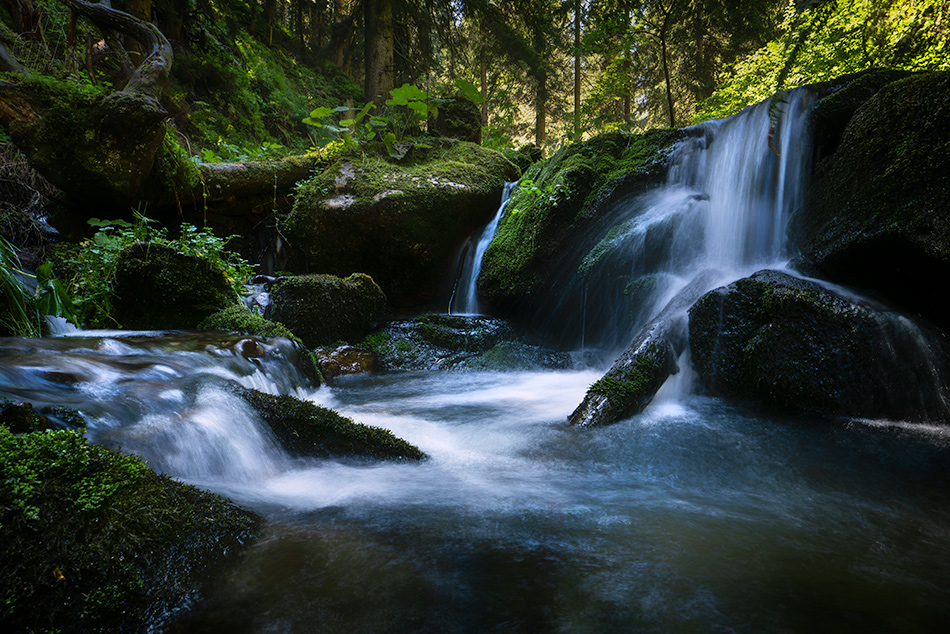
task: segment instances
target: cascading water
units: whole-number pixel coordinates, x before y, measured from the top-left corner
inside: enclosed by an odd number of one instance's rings
[[[547,294],[539,300],[533,325],[567,347],[584,344],[604,350],[603,361],[615,358],[645,322],[654,316],[675,293],[702,271],[717,270],[722,274],[716,282],[727,282],[767,266],[781,266],[785,254],[785,235],[788,218],[801,200],[810,166],[811,149],[808,141],[807,110],[812,98],[807,90],[790,90],[786,100],[760,103],[729,119],[703,123],[689,130],[690,136],[674,150],[666,183],[650,191],[619,200],[590,227],[588,235],[578,236],[579,252],[566,253]]]
[[[243,633],[332,631],[363,632],[629,632],[788,631],[934,632],[950,623],[950,440],[942,428],[876,422],[843,426],[772,418],[667,384],[652,405],[634,419],[598,430],[570,428],[563,423],[601,371],[395,373],[351,378],[314,390],[293,368],[289,341],[254,342],[232,337],[86,335],[44,340],[0,340],[0,394],[42,405],[69,405],[86,414],[90,439],[144,455],[154,468],[226,495],[266,515],[266,537],[221,571],[191,607],[165,629],[173,634],[220,631]],[[579,334],[580,316],[586,315],[586,339],[616,345],[699,271],[716,267],[725,280],[785,259],[784,225],[800,194],[809,151],[799,128],[808,96],[793,92],[774,132],[767,104],[728,120],[703,124],[676,153],[667,184],[617,206],[583,253],[563,258],[574,267],[547,305]],[[429,454],[425,462],[364,464],[287,456],[254,412],[221,386],[228,380],[271,393],[290,393],[333,408],[359,422],[388,428]]]
[[[491,241],[494,237],[513,189],[517,186],[517,182],[510,182],[505,184],[500,205],[492,220],[485,227],[474,242],[474,246],[470,243],[465,248],[460,272],[456,280],[450,300],[448,313],[458,315],[479,315],[479,309],[476,284],[481,269],[483,257]]]

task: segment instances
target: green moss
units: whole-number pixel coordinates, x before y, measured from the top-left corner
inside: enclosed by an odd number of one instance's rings
[[[572,250],[569,243],[581,236],[617,196],[661,180],[665,175],[667,159],[674,144],[685,136],[680,130],[657,130],[642,134],[611,132],[563,148],[548,160],[534,165],[524,176],[533,183],[533,188],[516,190],[494,239],[486,252],[479,287],[481,295],[501,305],[530,298],[549,285],[549,276],[564,253]],[[606,250],[606,243],[580,267],[583,274]]]
[[[380,460],[421,460],[426,458],[424,452],[385,429],[363,425],[344,417],[329,409],[287,395],[275,396],[237,386],[231,388],[258,411],[288,452],[293,455],[317,457],[343,457],[370,458]]]
[[[197,327],[203,330],[218,330],[267,337],[283,337],[299,342],[298,338],[284,325],[267,319],[241,304],[234,304],[205,318]]]
[[[191,593],[210,564],[256,533],[256,517],[231,505],[227,500],[154,473],[139,459],[89,444],[77,431],[50,431],[16,435],[0,426],[0,594],[3,626],[14,631],[139,631],[147,625],[155,625]]]
[[[589,393],[600,395],[623,402],[629,402],[642,397],[645,389],[654,379],[661,368],[660,363],[649,353],[638,356],[632,367],[627,368],[617,375],[607,374],[590,386]]]

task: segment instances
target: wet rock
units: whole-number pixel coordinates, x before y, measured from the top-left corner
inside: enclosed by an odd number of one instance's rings
[[[692,361],[702,384],[713,393],[728,397],[759,402],[780,410],[805,413],[862,417],[888,417],[909,420],[947,420],[948,355],[942,337],[905,317],[864,300],[834,292],[816,282],[797,278],[782,272],[765,270],[704,295],[689,311],[689,339]]]
[[[835,152],[817,166],[815,179],[802,209],[792,217],[789,234],[792,241],[823,278],[874,291],[912,312],[919,313],[944,328],[950,327],[950,303],[933,290],[933,281],[950,277],[950,151],[950,71],[913,76],[884,86],[854,113]]]
[[[419,449],[384,429],[362,425],[342,416],[331,410],[288,395],[275,396],[233,384],[232,391],[250,404],[261,416],[287,451],[294,456],[368,458],[379,460],[422,460],[427,456]]]
[[[602,134],[583,143],[575,143],[560,150],[549,159],[534,165],[525,175],[527,186],[516,189],[509,202],[494,239],[486,252],[478,282],[479,296],[492,307],[493,313],[527,323],[536,317],[545,318],[564,291],[567,281],[578,277],[585,255],[596,246],[602,235],[592,230],[617,201],[663,181],[667,172],[667,162],[673,145],[686,136],[682,131],[659,130],[640,135],[617,132]]]
[[[342,276],[357,272],[367,273],[376,281],[394,305],[412,306],[432,299],[458,246],[471,232],[488,222],[497,208],[505,182],[518,178],[520,171],[501,154],[470,143],[445,143],[396,162],[385,156],[346,157],[300,187],[292,213],[280,222],[287,249],[287,270],[299,273],[319,272]]]
[[[364,342],[376,352],[380,370],[437,370],[482,369],[509,370],[536,368],[564,368],[569,364],[566,355],[518,341],[516,335],[506,321],[492,318],[436,314],[427,314],[414,319],[388,323],[382,329],[371,334]]]
[[[708,271],[699,275],[674,297],[667,305],[638,335],[635,340],[604,376],[591,386],[582,402],[569,418],[570,424],[581,426],[599,426],[611,424],[639,413],[646,407],[669,376],[678,372],[677,360],[687,347],[687,309],[713,282],[718,272]]]
[[[370,349],[362,346],[344,345],[331,350],[321,349],[314,351],[314,359],[324,376],[330,378],[342,375],[367,373],[375,371],[377,367],[376,354]]]
[[[268,317],[272,320],[284,325],[309,348],[329,345],[341,341],[357,342],[368,333],[374,321],[382,317],[386,310],[386,296],[369,275],[357,273],[344,278],[328,275],[308,275],[282,278],[274,284],[271,296],[272,305]]]
[[[29,433],[35,431],[42,431],[57,428],[46,417],[36,413],[31,403],[19,402],[14,402],[0,396],[0,424],[15,434]]]
[[[115,316],[123,327],[131,329],[192,329],[213,313],[238,303],[238,298],[224,272],[202,259],[182,254],[167,246],[147,243],[136,243],[123,251],[119,256],[115,276]]]

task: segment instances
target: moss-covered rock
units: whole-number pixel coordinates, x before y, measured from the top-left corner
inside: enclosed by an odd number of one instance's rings
[[[128,329],[189,329],[197,327],[203,320],[216,312],[235,304],[239,301],[230,281],[222,270],[199,258],[182,254],[170,247],[149,243],[136,243],[123,251],[119,256],[116,267],[114,291],[115,297],[115,315],[118,322]]]
[[[289,328],[307,346],[311,348],[333,344],[340,341],[357,342],[368,333],[374,321],[382,317],[386,309],[386,297],[369,275],[357,273],[344,278],[328,275],[307,275],[281,278],[272,286],[269,318]]]
[[[198,329],[205,330],[215,330],[267,337],[283,337],[294,340],[298,339],[285,325],[265,318],[242,304],[236,303],[210,315],[199,323]]]
[[[12,120],[4,113],[11,138],[29,159],[31,165],[53,184],[78,200],[94,200],[101,206],[123,211],[136,200],[140,189],[150,173],[165,136],[165,120],[169,113],[152,97],[117,91],[105,97],[95,89],[34,74],[25,74],[17,77],[18,86],[7,90],[20,90],[24,96],[22,108]]]
[[[461,96],[456,97],[441,104],[438,109],[437,117],[429,122],[429,132],[442,136],[470,142],[480,145],[482,128],[481,113],[479,107],[469,100]]]
[[[821,275],[837,282],[873,289],[913,312],[918,312],[945,327],[950,327],[950,305],[933,288],[933,281],[950,277],[950,72],[917,75],[885,86],[859,108],[848,124],[837,150],[820,164],[803,208],[791,219],[790,238]]]
[[[88,443],[78,431],[56,430],[16,435],[0,425],[0,596],[3,600],[0,622],[5,632],[137,632],[158,626],[193,595],[214,565],[257,534],[259,519],[223,498],[174,481],[151,471],[144,462]]]
[[[660,182],[665,178],[670,150],[686,133],[676,130],[658,130],[639,135],[617,132],[599,135],[588,141],[565,147],[548,160],[534,165],[528,172],[509,202],[496,234],[485,255],[478,283],[479,295],[497,311],[514,316],[537,309],[544,303],[537,300],[553,287],[558,276],[568,278],[576,276],[584,256],[603,236],[588,230],[618,200]]]
[[[752,400],[780,410],[828,415],[896,418],[914,420],[947,420],[948,355],[943,339],[905,317],[861,301],[836,294],[814,282],[767,269],[704,295],[689,311],[689,339],[692,361],[702,384],[714,393],[735,398]]]
[[[360,424],[342,416],[331,410],[288,395],[276,396],[234,385],[231,389],[258,411],[288,453],[295,456],[350,458],[369,458],[379,460],[422,460],[427,456],[419,449],[384,429]]]
[[[505,181],[517,179],[519,170],[501,154],[470,143],[445,143],[429,150],[416,148],[400,162],[374,154],[347,154],[341,160],[304,184],[299,190],[291,215],[279,222],[288,253],[287,269],[297,273],[318,272],[344,276],[358,271],[371,275],[395,305],[415,304],[433,296],[460,242],[478,227],[487,223],[497,209]]]
[[[382,370],[454,370],[471,369],[504,371],[543,368],[551,369],[569,367],[567,355],[519,341],[509,324],[500,319],[439,314],[426,314],[411,320],[391,322],[365,339],[364,344],[376,352],[378,367]]]

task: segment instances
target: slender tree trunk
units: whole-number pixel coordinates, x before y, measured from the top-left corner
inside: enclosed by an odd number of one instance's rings
[[[373,101],[379,106],[383,104],[394,86],[394,25],[392,0],[364,0],[365,50],[365,98]]]
[[[482,95],[486,98],[481,105],[481,122],[482,126],[488,126],[488,102],[487,98],[488,94],[487,89],[488,72],[487,55],[487,49],[485,42],[487,35],[483,26],[480,30],[481,39],[480,52],[480,87]]]
[[[577,142],[581,140],[580,105],[581,107],[581,29],[582,25],[581,4],[581,0],[575,0],[574,7],[574,101],[574,141]]]
[[[625,0],[625,27],[622,35],[624,52],[623,77],[623,119],[625,124],[630,124],[631,102],[631,72],[630,43],[629,38],[632,27],[632,21],[631,0]]]
[[[535,142],[539,147],[543,146],[546,140],[546,114],[547,88],[546,77],[543,72],[539,82],[536,94],[536,116],[535,127],[536,135]]]
[[[677,0],[671,0],[670,4],[666,7],[661,28],[659,34],[659,38],[661,46],[661,58],[665,84],[670,125],[671,129],[676,127],[675,120],[674,102],[672,93],[668,57],[668,40],[669,28],[673,10]]]

